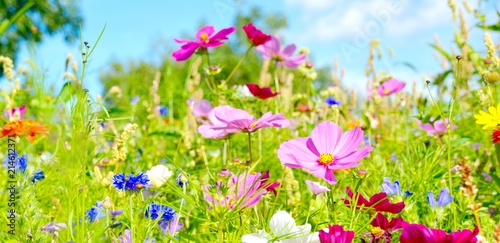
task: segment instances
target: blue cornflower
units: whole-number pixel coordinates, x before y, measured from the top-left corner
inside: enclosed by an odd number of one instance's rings
[[[125,176],[124,174],[120,173],[116,174],[113,178],[113,186],[118,189],[121,190],[126,190],[137,191],[137,189],[141,189],[147,187],[149,180],[149,179],[146,173],[142,172],[139,175],[135,176],[131,172],[130,176]]]
[[[180,172],[176,178],[176,182],[178,186],[183,187],[187,186],[188,184],[188,180],[186,176],[185,176],[181,173]],[[189,174],[186,175],[189,176]]]
[[[159,114],[164,117],[167,116],[168,112],[168,107],[166,106],[158,106],[157,105],[156,110],[158,113]]]
[[[176,215],[176,214],[175,210],[169,207],[164,205],[156,204],[152,201],[151,204],[147,209],[145,213],[145,217],[155,220],[160,217],[162,217],[160,221],[167,222],[171,221]]]
[[[330,106],[336,105],[339,106],[341,105],[341,100],[337,100],[333,97],[329,96],[331,97],[328,97],[325,99],[325,103]]]
[[[436,200],[432,191],[429,191],[427,198],[427,199],[429,203],[432,208],[441,207],[443,207],[451,203],[452,202],[454,197],[449,195],[449,189],[447,188],[442,188],[438,197],[438,201],[436,203]]]
[[[398,159],[396,154],[394,153],[392,153],[390,157],[391,160],[393,161],[397,161],[397,159]]]
[[[96,220],[106,217],[106,211],[103,206],[103,202],[101,201],[97,201],[95,206],[92,206],[92,208],[86,211],[85,216],[85,218],[89,220],[91,224],[94,220]],[[109,214],[115,217],[122,214],[123,212],[123,210],[116,210],[114,211],[109,211]]]
[[[98,218],[99,212],[99,211],[96,207],[92,207],[92,208],[87,211],[86,210],[85,217],[85,218],[89,220],[91,224],[92,223],[97,219],[100,219]]]
[[[11,153],[6,156],[3,161],[3,165],[6,169],[7,168],[11,165],[11,163],[13,160],[15,164],[15,169],[24,173],[26,170],[28,161],[27,158],[26,153],[24,153],[20,158],[17,153],[17,152],[12,153],[14,154]],[[12,160],[8,157],[12,157],[13,155],[14,159]]]
[[[36,183],[38,181],[40,181],[44,179],[45,177],[44,172],[40,169],[38,169],[33,175],[31,178],[31,182]]]
[[[140,97],[138,96],[134,96],[136,97],[131,98],[130,103],[132,105],[134,105],[138,103],[140,99]]]
[[[369,136],[367,135],[364,136],[364,141],[365,145],[371,145],[371,141]]]

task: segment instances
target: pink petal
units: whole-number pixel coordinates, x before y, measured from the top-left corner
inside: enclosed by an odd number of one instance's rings
[[[367,156],[373,149],[370,145],[365,145],[365,146],[359,149],[354,152],[349,153],[351,154],[344,155],[344,157],[336,157],[335,159],[335,163],[333,164],[340,164],[340,165],[352,163],[356,163]]]
[[[294,168],[302,168],[304,164],[306,169],[316,168],[314,164],[318,165],[317,160],[318,157],[307,147],[306,143],[309,138],[298,138],[291,140],[287,141],[281,144],[277,151],[278,156],[282,164]],[[298,163],[300,162],[308,161],[311,163]]]
[[[284,62],[285,66],[286,66],[291,69],[295,69],[296,68],[305,61],[306,55],[307,54],[301,54],[294,57],[292,57],[286,58]]]
[[[335,150],[334,148],[333,155],[337,158],[342,158],[356,150],[361,144],[363,141],[363,131],[358,127],[355,128],[344,133],[335,145]]]
[[[336,144],[337,144],[342,133],[342,129],[336,124],[332,122],[322,122],[317,125],[313,130],[310,136],[315,146],[320,154],[327,153],[334,154],[333,152]]]
[[[202,40],[201,37],[201,36],[204,32],[209,38],[215,31],[214,26],[208,25],[207,25],[198,30],[196,34],[196,39],[198,40]]]
[[[210,41],[215,40],[226,40],[229,38],[227,37],[230,33],[231,34],[236,31],[236,28],[234,27],[230,27],[222,29],[214,35],[212,36],[210,36]]]
[[[177,61],[183,61],[187,59],[193,55],[193,54],[199,46],[199,44],[194,42],[190,42],[182,46],[180,50],[175,51],[172,55],[175,59]]]
[[[296,48],[295,44],[289,44],[291,45],[287,45],[282,52],[282,56],[283,55],[287,57],[292,56],[294,52],[296,49]]]

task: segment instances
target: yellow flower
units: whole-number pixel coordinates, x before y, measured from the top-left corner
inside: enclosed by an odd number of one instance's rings
[[[488,108],[489,114],[483,111],[479,111],[479,114],[473,115],[476,119],[476,124],[479,124],[484,125],[482,129],[485,130],[491,127],[495,127],[500,124],[500,102],[497,107],[491,106]]]

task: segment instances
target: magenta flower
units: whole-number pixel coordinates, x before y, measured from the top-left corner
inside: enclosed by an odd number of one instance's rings
[[[330,189],[324,186],[323,186],[318,182],[314,182],[310,180],[305,180],[306,184],[309,186],[313,193],[313,194],[317,195],[322,193],[325,192],[330,191]]]
[[[26,107],[26,105],[22,105],[21,107],[16,107],[9,110],[5,110],[4,114],[7,119],[12,122],[12,121],[16,121],[21,120],[25,113]]]
[[[350,243],[353,241],[354,235],[354,231],[345,231],[342,226],[338,225],[328,225],[328,230],[320,230],[319,233],[319,238],[321,243]]]
[[[204,123],[198,127],[198,132],[206,138],[210,138],[215,139],[222,138],[228,135],[228,134],[240,132],[238,129],[214,129],[221,127],[226,126],[226,123],[220,120],[215,116],[216,111],[222,115],[227,114],[231,114],[231,111],[238,110],[230,106],[218,106],[210,111],[207,116],[207,117],[210,122],[202,121]]]
[[[216,33],[214,27],[210,25],[208,25],[201,28],[196,34],[196,40],[192,41],[193,40],[174,39],[178,43],[183,44],[179,50],[175,51],[172,55],[176,61],[183,61],[191,57],[196,50],[201,47],[204,48],[211,48],[219,46],[224,44],[223,40],[228,40],[228,35],[236,31],[236,27],[231,27],[223,29]]]
[[[343,133],[341,128],[335,123],[326,121],[319,124],[313,129],[310,137],[304,138],[298,138],[284,142],[280,146],[277,152],[279,158],[282,164],[291,168],[303,168],[307,169],[314,175],[325,180],[331,184],[335,184],[337,181],[334,175],[334,171],[342,170],[356,167],[360,165],[359,161],[368,155],[373,149],[370,144],[358,149],[364,138],[362,130],[358,127]]]
[[[342,199],[347,206],[350,207],[355,206],[357,210],[363,209],[364,210],[370,209],[379,212],[387,212],[395,214],[399,213],[403,210],[405,206],[404,202],[399,202],[394,204],[390,202],[385,192],[378,193],[371,196],[369,200],[368,200],[359,193],[353,194],[352,190],[348,186],[346,189],[350,199]]]
[[[406,83],[398,80],[394,78],[393,78],[386,81],[378,87],[378,94],[381,96],[387,96],[400,91],[405,87]]]
[[[431,117],[430,119],[430,123],[428,123],[422,124],[421,120],[416,120],[420,128],[427,132],[428,135],[440,134],[441,133],[447,132],[448,118],[446,118],[435,121],[435,118]],[[453,130],[457,128],[457,127],[458,126],[454,125],[450,128]]]
[[[409,224],[406,226],[404,226],[400,238],[400,243],[418,243],[422,242],[433,243],[474,243],[478,241],[476,237],[479,232],[478,227],[471,231],[467,229],[450,233],[448,235],[444,230],[438,229],[430,229],[423,225],[419,224]]]
[[[389,221],[383,214],[378,213],[371,223],[373,227],[371,232],[364,235],[368,239],[367,241],[363,240],[363,242],[392,242],[392,233],[393,233],[408,224],[401,217],[393,218]]]
[[[192,114],[198,117],[207,117],[209,113],[213,108],[211,103],[210,102],[210,101],[203,99],[199,101],[197,101],[193,98],[190,98],[187,102],[188,107],[192,110]]]
[[[249,40],[254,46],[258,46],[263,44],[271,40],[271,36],[264,33],[260,30],[255,27],[252,23],[250,23],[245,26],[242,27],[242,28],[245,32]]]
[[[262,196],[268,192],[268,188],[275,183],[271,183],[263,182],[263,178],[262,173],[257,173],[255,174],[242,174],[238,176],[233,176],[227,186],[222,182],[217,182],[216,187],[212,186],[203,186],[204,193],[203,191],[205,201],[206,201],[214,207],[221,206],[230,209],[236,208],[241,209],[251,207],[258,203],[262,198]]]
[[[302,54],[292,57],[292,56],[296,49],[296,46],[293,44],[287,45],[282,51],[280,41],[278,37],[272,36],[271,40],[257,47],[256,46],[256,50],[262,53],[265,60],[271,60],[275,61],[277,66],[285,65],[287,67],[292,69],[296,68],[305,61],[306,54]]]
[[[282,128],[290,126],[290,121],[285,118],[283,114],[278,114],[274,115],[270,112],[265,113],[262,117],[257,120],[254,117],[244,110],[233,108],[229,109],[217,110],[214,112],[216,118],[224,124],[211,127],[215,130],[225,130],[234,131],[234,129],[244,132],[248,132],[250,133],[262,128],[269,127],[273,127]]]

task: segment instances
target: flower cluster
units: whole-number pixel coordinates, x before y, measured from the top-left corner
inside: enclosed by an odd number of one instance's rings
[[[150,181],[147,174],[143,172],[140,173],[140,174],[136,176],[132,173],[128,176],[123,175],[125,174],[119,173],[113,176],[113,181],[112,185],[116,188],[120,190],[132,191],[136,192],[138,190],[145,188],[147,188],[149,181]]]

